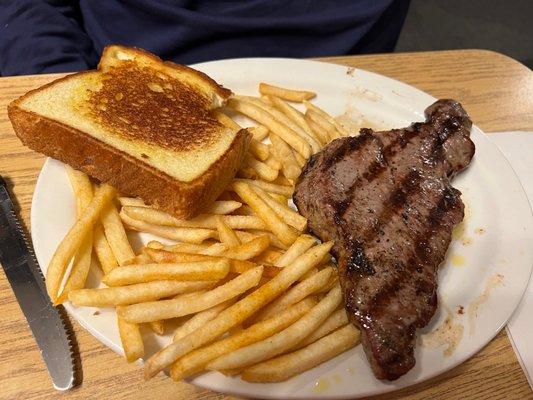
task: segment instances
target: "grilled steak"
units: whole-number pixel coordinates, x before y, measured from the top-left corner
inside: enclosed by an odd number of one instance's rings
[[[415,332],[429,322],[437,307],[437,272],[439,264],[443,261],[450,242],[453,227],[463,219],[463,206],[459,191],[450,186],[451,177],[469,165],[475,150],[473,142],[469,139],[471,124],[469,117],[460,104],[452,100],[439,100],[425,110],[426,122],[413,124],[408,128],[379,132],[363,128],[358,136],[337,139],[309,159],[296,186],[294,200],[301,214],[307,217],[309,227],[321,240],[334,240],[333,255],[337,258],[339,276],[344,295],[346,309],[352,323],[361,330],[363,346],[376,378],[394,380],[409,371],[415,364],[414,354]]]

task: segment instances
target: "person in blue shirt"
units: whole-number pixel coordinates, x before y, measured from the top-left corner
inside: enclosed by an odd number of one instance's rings
[[[410,0],[77,0],[12,0],[0,2],[0,74],[4,76],[12,75],[76,71],[94,68],[104,47],[112,43],[143,48],[156,54],[164,59],[186,64],[210,60],[243,57],[309,57],[386,52],[393,51],[407,12]]]

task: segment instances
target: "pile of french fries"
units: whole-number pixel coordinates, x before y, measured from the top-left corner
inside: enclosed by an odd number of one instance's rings
[[[216,114],[221,123],[235,130],[242,128],[229,116],[234,112],[243,114],[260,124],[247,130],[253,135],[247,158],[237,177],[216,202],[194,219],[182,220],[148,206],[141,199],[121,197],[107,184],[93,184],[86,175],[67,166],[67,172],[77,199],[77,220],[57,249],[48,267],[46,283],[50,297],[56,305],[69,300],[74,306],[113,307],[116,311],[119,331],[126,359],[131,362],[145,357],[140,325],[147,323],[156,334],[165,334],[170,321],[181,321],[173,333],[171,344],[145,360],[145,377],[149,378],[168,368],[173,379],[180,380],[208,370],[215,370],[228,375],[240,374],[243,380],[254,382],[280,382],[328,360],[358,344],[359,332],[349,323],[343,307],[340,287],[330,254],[331,242],[319,244],[306,233],[307,220],[287,205],[294,189],[294,183],[307,159],[331,140],[348,134],[345,128],[323,110],[307,101],[316,96],[313,92],[291,90],[260,83],[261,97],[233,96]],[[171,245],[152,240],[135,255],[125,230],[150,233],[175,242]],[[93,258],[97,260],[103,274],[101,289],[84,288]],[[288,102],[304,103],[307,111],[303,113]]]

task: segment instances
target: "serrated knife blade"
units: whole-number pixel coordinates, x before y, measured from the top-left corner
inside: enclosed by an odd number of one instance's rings
[[[31,246],[28,241],[16,214],[4,179],[0,175],[0,263],[32,331],[55,388],[62,391],[72,388],[75,383],[75,362],[69,337],[62,310],[53,306],[46,291],[44,279]]]

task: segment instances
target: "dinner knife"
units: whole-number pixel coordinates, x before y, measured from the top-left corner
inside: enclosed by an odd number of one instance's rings
[[[28,322],[32,332],[39,347],[55,389],[62,391],[72,388],[75,382],[75,362],[71,344],[64,318],[64,310],[54,307],[46,291],[43,276],[31,246],[28,242],[19,220],[15,213],[13,203],[11,199],[4,179],[0,175],[0,263],[10,284],[18,302]]]

